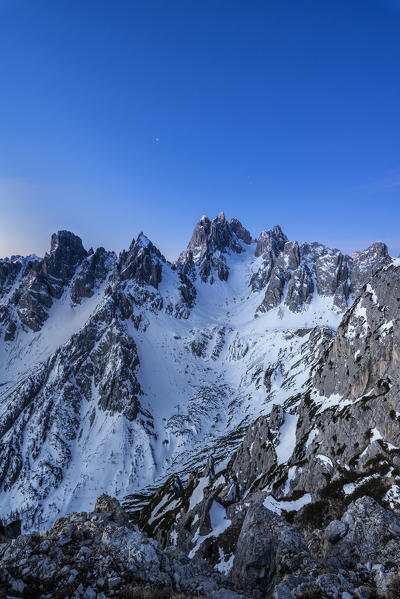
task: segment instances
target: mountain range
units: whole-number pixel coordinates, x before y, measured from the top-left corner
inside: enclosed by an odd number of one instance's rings
[[[133,521],[164,548],[174,546],[192,558],[203,558],[242,589],[282,599],[299,597],[303,582],[286,576],[305,577],[314,570],[328,577],[318,560],[344,581],[325,583],[341,597],[369,597],[353,590],[377,583],[370,563],[380,563],[381,588],[388,589],[387,561],[400,566],[400,545],[387,545],[400,531],[396,516],[400,511],[400,259],[390,258],[386,244],[378,242],[350,256],[317,242],[301,243],[289,240],[278,225],[254,237],[237,219],[227,220],[223,212],[211,220],[204,215],[196,225],[189,243],[176,262],[171,264],[142,232],[120,256],[103,248],[85,250],[81,239],[67,230],[52,234],[49,251],[43,258],[14,256],[0,260],[0,517],[4,530],[19,521],[23,532],[48,529],[58,517],[89,510],[102,492],[117,497]],[[387,539],[383,533],[373,540],[369,519],[394,530]],[[323,582],[314,576],[315,597],[325,592]],[[353,564],[363,564],[362,576]]]

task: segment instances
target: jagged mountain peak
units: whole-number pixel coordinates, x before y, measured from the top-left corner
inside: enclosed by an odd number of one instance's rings
[[[251,244],[252,238],[249,231],[245,228],[239,220],[235,218],[231,218],[229,222],[229,224],[231,228],[236,235],[236,236],[247,244]]]
[[[80,237],[69,231],[65,230],[61,230],[51,236],[50,252],[45,254],[43,268],[45,273],[55,278],[59,278],[65,283],[69,281],[75,272],[76,268],[88,254],[84,248]]]
[[[279,225],[275,225],[272,230],[263,230],[260,234],[257,243],[255,253],[256,257],[263,255],[269,255],[272,259],[277,257],[279,253],[283,250],[285,244],[288,240],[287,236],[283,232]]]
[[[206,216],[202,216],[193,231],[191,239],[184,254],[192,251],[192,257],[195,262],[201,261],[204,256],[218,251],[224,253],[231,249],[237,253],[241,252],[243,248],[239,242],[241,238],[250,239],[250,234],[243,226],[238,219],[233,218],[228,222],[224,213],[222,212],[211,220]]]
[[[239,254],[244,251],[243,243],[250,244],[251,240],[251,236],[238,219],[233,218],[228,222],[224,213],[222,212],[211,220],[206,216],[202,216],[194,228],[191,238],[186,250],[182,252],[178,259],[178,264],[188,265],[197,264],[199,268],[199,273],[201,278],[205,283],[208,279],[212,283],[214,279],[212,272],[215,271],[220,280],[227,280],[229,273],[229,269],[226,264],[225,255],[231,252]]]
[[[140,232],[137,238],[132,241],[128,251],[123,251],[120,256],[119,265],[121,280],[126,280],[133,279],[139,284],[149,284],[157,289],[158,285],[161,281],[162,266],[167,261],[160,251],[148,238],[143,232]]]
[[[153,245],[149,238],[142,232],[140,232],[136,240],[135,245],[144,247],[148,247],[151,245]]]
[[[141,248],[147,251],[147,253],[156,255],[160,259],[165,262],[166,260],[165,258],[155,244],[142,232],[140,232],[137,238],[133,238],[128,250],[122,253],[128,256],[137,255]]]
[[[67,230],[59,230],[51,235],[50,248],[50,254],[52,254],[56,251],[64,247],[70,247],[75,249],[81,252],[85,252],[81,238],[72,232]]]

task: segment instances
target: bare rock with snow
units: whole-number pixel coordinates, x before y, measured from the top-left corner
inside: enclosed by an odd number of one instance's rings
[[[73,513],[56,521],[52,528],[40,536],[36,533],[20,536],[10,542],[0,543],[0,587],[15,597],[25,597],[24,589],[29,588],[30,596],[62,598],[67,588],[71,596],[96,597],[124,596],[146,586],[164,590],[164,596],[169,597],[178,591],[185,597],[202,596],[217,599],[245,599],[244,595],[235,592],[233,584],[202,561],[188,560],[186,556],[176,550],[162,551],[155,541],[146,537],[143,533],[129,523],[128,517],[115,499],[104,495],[97,500],[94,512]]]
[[[224,213],[221,213],[212,220],[205,216],[202,217],[195,227],[190,241],[186,250],[179,256],[178,263],[185,268],[187,264],[196,266],[200,277],[202,281],[214,282],[214,274],[222,281],[227,281],[229,274],[229,268],[226,263],[226,254],[231,252],[239,254],[244,251],[242,243],[248,246],[251,242],[251,238],[250,234],[237,219],[232,219],[228,222]],[[193,272],[196,273],[196,267]]]

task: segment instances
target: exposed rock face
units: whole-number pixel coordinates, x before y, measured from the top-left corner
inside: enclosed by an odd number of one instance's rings
[[[242,226],[240,222],[235,219],[233,226],[227,221],[223,212],[211,221],[204,215],[195,228],[187,249],[193,253],[194,260],[200,259],[209,252],[213,253],[217,251],[223,252],[228,249],[232,249],[238,253],[242,251],[241,245],[237,243],[236,237],[238,237],[236,231],[240,231],[240,238],[246,237],[248,233]]]
[[[227,281],[229,274],[229,269],[226,264],[224,255],[228,252],[239,253],[243,252],[243,247],[240,241],[248,245],[251,241],[250,234],[237,219],[232,219],[228,222],[223,212],[211,221],[204,215],[196,225],[186,251],[180,255],[178,262],[184,266],[194,264],[198,266],[199,274],[202,280],[213,282],[213,274],[214,270],[220,280]]]
[[[299,246],[297,242],[289,242],[278,226],[271,231],[264,231],[260,236],[256,246],[255,255],[262,258],[262,264],[252,277],[251,282],[252,290],[257,291],[265,288],[265,296],[258,309],[262,313],[278,307],[282,302],[293,312],[303,311],[311,302],[315,292],[321,297],[333,298],[333,308],[343,312],[348,306],[349,298],[358,294],[362,287],[378,269],[390,262],[385,244],[376,243],[360,254],[355,261],[338,250],[332,250],[315,242],[311,244],[306,243]]]
[[[235,453],[227,467],[228,471],[232,473],[232,478],[240,485],[240,489],[243,491],[249,488],[259,474],[269,471],[276,462],[276,452],[273,443],[273,436],[266,421],[265,417],[260,417],[248,429],[242,443]]]
[[[334,250],[333,253],[327,253],[319,257],[315,264],[315,273],[318,293],[322,296],[334,296],[334,303],[337,307],[342,309],[346,307],[348,298],[350,291],[348,283],[349,274],[348,269],[348,264],[349,260],[338,250]]]
[[[290,270],[295,270],[300,264],[300,253],[299,246],[297,241],[293,242],[287,241],[284,246],[283,251],[282,261],[284,266],[285,267]]]
[[[120,525],[129,525],[129,518],[128,514],[124,511],[117,499],[116,499],[105,494],[102,494],[96,501],[94,512],[107,514],[112,521]]]
[[[282,231],[279,225],[277,225],[271,230],[261,232],[257,242],[255,253],[256,257],[262,256],[264,257],[273,263],[284,249],[285,243],[289,240]]]
[[[245,243],[249,245],[251,243],[252,239],[250,234],[248,230],[243,227],[243,226],[239,220],[235,218],[233,218],[229,220],[229,225],[231,229],[236,235],[237,236],[239,240],[240,239]]]
[[[397,324],[400,320],[400,308],[397,296],[400,285],[400,267],[390,266],[379,271],[364,288],[364,290],[346,314],[338,328],[335,339],[315,379],[315,386],[326,396],[336,393],[354,399],[370,392],[379,381],[397,385],[400,349],[400,333]]]
[[[280,517],[260,505],[254,504],[248,510],[237,543],[237,548],[232,568],[232,579],[243,588],[258,588],[265,593],[270,593],[275,585],[287,574],[303,574],[315,569],[316,564],[307,547],[304,537]]]
[[[388,255],[388,250],[386,244],[379,242],[375,242],[368,249],[361,253],[359,253],[353,263],[351,274],[351,289],[354,295],[358,294],[364,285],[378,269],[390,263],[391,259]]]
[[[52,235],[51,240],[50,252],[44,258],[42,274],[49,276],[51,288],[55,297],[60,297],[62,290],[62,286],[68,284],[75,272],[77,267],[88,254],[82,245],[82,241],[79,237],[68,231],[60,231]]]
[[[44,258],[42,262],[30,263],[32,267],[26,277],[26,281],[21,290],[16,292],[12,299],[16,307],[18,315],[23,324],[36,331],[40,329],[48,315],[48,311],[54,300],[60,298],[66,285],[70,282],[77,268],[87,254],[83,247],[81,239],[68,231],[60,231],[52,235],[50,251]]]
[[[0,297],[3,298],[8,294],[16,280],[19,273],[23,267],[23,258],[20,256],[12,256],[11,259],[7,259],[0,260]]]
[[[0,543],[0,589],[17,597],[35,596],[61,599],[68,592],[69,596],[104,599],[117,596],[128,597],[141,591],[146,594],[145,584],[164,591],[163,597],[172,597],[174,593],[182,593],[182,597],[206,597],[212,599],[246,599],[233,590],[233,584],[202,561],[191,561],[182,553],[172,548],[163,552],[154,540],[149,539],[135,527],[129,524],[129,520],[115,499],[103,495],[98,501],[93,513],[72,513],[68,517],[57,520],[51,529],[40,536],[36,533],[21,536],[11,542]]]
[[[18,520],[10,523],[4,526],[0,520],[0,544],[8,541],[15,538],[21,534],[21,522]]]
[[[100,286],[105,281],[113,267],[116,255],[112,252],[107,252],[104,248],[100,247],[94,252],[89,254],[83,261],[80,268],[73,280],[71,288],[71,298],[74,303],[80,303],[83,298],[92,297],[96,288]]]
[[[292,312],[299,312],[310,303],[314,292],[314,284],[311,272],[307,264],[305,264],[298,267],[294,272],[288,284],[286,297],[285,299],[285,303]]]
[[[380,506],[376,501],[369,497],[365,496],[352,503],[343,515],[341,520],[331,522],[325,530],[322,552],[333,563],[338,563],[344,567],[353,567],[358,562],[363,562],[366,558],[373,563],[385,564],[390,561],[398,564],[400,560],[400,515],[394,514]]]
[[[287,276],[285,270],[278,266],[273,268],[269,279],[264,298],[258,309],[260,312],[265,312],[279,306],[282,302],[285,285],[287,281]]]
[[[190,555],[204,556],[219,569],[229,573],[236,586],[253,596],[282,597],[293,599],[307,592],[307,596],[335,598],[344,596],[365,597],[387,597],[390,589],[398,588],[398,574],[400,570],[400,515],[382,507],[372,498],[364,496],[348,503],[339,519],[331,519],[335,509],[334,503],[325,508],[326,523],[320,520],[321,529],[315,526],[321,516],[321,502],[291,512],[296,501],[284,497],[279,502],[271,500],[267,490],[247,490],[245,499],[241,499],[242,491],[230,483],[227,473],[208,475],[203,471],[201,478],[189,479],[186,489],[179,482],[179,492],[168,491],[175,497],[173,506],[180,497],[186,507],[180,511],[173,508],[174,531],[171,538]],[[252,430],[256,442],[261,428],[252,425],[244,442],[246,448]],[[166,503],[165,495],[158,495],[160,505]],[[152,508],[154,514],[157,510],[157,503]],[[218,513],[222,519],[215,518]]]
[[[3,263],[4,282],[8,281],[8,284],[17,282],[16,270],[18,270],[20,282],[13,292],[7,303],[1,307],[2,314],[0,317],[3,322],[7,323],[6,340],[13,340],[18,321],[33,331],[39,331],[48,317],[48,312],[55,299],[59,299],[63,293],[65,286],[69,284],[77,269],[87,255],[80,238],[67,231],[60,231],[52,235],[51,241],[50,252],[42,259],[29,258],[18,262],[12,261],[7,266]],[[9,272],[5,278],[6,271]]]
[[[133,241],[128,251],[121,256],[120,263],[120,276],[121,280],[128,280],[135,279],[138,284],[147,284],[152,286],[157,289],[162,279],[162,263],[165,263],[165,259],[157,248],[141,233],[135,242]]]

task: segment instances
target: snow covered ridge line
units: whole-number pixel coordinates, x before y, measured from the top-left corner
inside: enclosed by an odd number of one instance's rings
[[[278,466],[283,468],[296,448],[298,431],[304,424],[298,414],[303,396],[312,383],[313,373],[354,295],[361,293],[372,274],[390,261],[385,244],[374,244],[354,260],[317,243],[305,244],[289,241],[278,225],[255,240],[237,219],[227,220],[223,214],[211,220],[204,216],[196,226],[190,243],[175,265],[170,263],[142,233],[120,257],[101,248],[87,251],[78,237],[64,230],[52,236],[50,251],[45,257],[0,262],[0,517],[5,523],[21,517],[24,529],[49,527],[58,515],[87,508],[104,489],[120,498],[165,481],[178,474],[186,481],[191,471],[205,463],[209,454],[215,454],[218,464],[226,465],[239,447],[248,426],[259,417],[269,415],[273,405],[284,407],[288,416],[276,449]],[[397,327],[395,313],[392,326],[385,326],[385,344],[390,344]],[[379,301],[375,308],[388,304],[371,282]],[[283,439],[287,427],[290,440]]]

